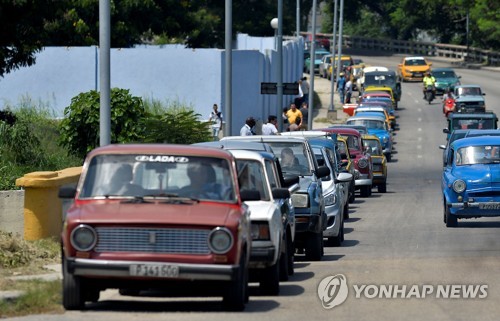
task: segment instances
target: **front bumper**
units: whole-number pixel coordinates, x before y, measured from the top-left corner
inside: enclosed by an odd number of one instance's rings
[[[172,262],[154,262],[132,261],[122,261],[102,260],[75,258],[77,259],[67,258],[69,272],[79,276],[92,277],[106,277],[129,278],[136,278],[136,276],[132,276],[130,271],[133,265],[142,264],[169,264],[178,268],[178,276],[172,280],[184,279],[193,280],[218,280],[227,281],[236,280],[238,273],[239,265],[205,264],[192,264]],[[153,279],[168,279],[166,278],[155,278]]]
[[[275,258],[276,251],[276,247],[272,245],[261,246],[255,245],[255,242],[252,242],[252,246],[250,254],[250,260],[249,267],[264,267],[272,265],[276,263],[276,256]]]
[[[363,186],[368,186],[372,185],[372,180],[373,179],[369,178],[369,174],[364,174],[360,173],[359,178],[355,180],[355,185],[356,187]]]
[[[385,183],[386,181],[386,177],[383,173],[379,173],[375,172],[373,174],[373,180],[372,180],[374,185],[381,184]]]
[[[496,216],[500,216],[500,202],[457,202],[455,203],[448,203],[447,206],[449,207],[451,214],[456,215],[462,217],[479,217],[488,216],[492,217]]]
[[[299,234],[309,232],[319,233],[322,229],[323,227],[322,228],[323,223],[320,216],[316,214],[317,215],[305,215],[297,214],[297,212],[295,217],[296,219],[296,237],[298,233]]]

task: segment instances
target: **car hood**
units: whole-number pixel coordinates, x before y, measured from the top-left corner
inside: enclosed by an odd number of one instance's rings
[[[382,137],[387,136],[387,137],[389,136],[389,132],[385,130],[381,129],[368,129],[368,133],[372,135],[374,135],[378,137]]]
[[[68,212],[67,218],[95,224],[117,224],[117,222],[124,224],[140,224],[144,225],[151,224],[194,225],[206,226],[208,225],[221,226],[225,225],[231,215],[239,215],[240,211],[233,205],[212,203],[176,204],[166,204],[161,202],[136,204],[117,201],[110,202],[101,200],[94,202],[72,207]]]
[[[277,204],[273,201],[248,201],[244,203],[248,206],[250,213],[250,219],[253,221],[269,221],[273,218],[273,214],[277,211]]]
[[[404,70],[405,69],[412,71],[422,72],[428,70],[429,68],[430,67],[426,65],[424,66],[404,66]]]
[[[483,101],[485,100],[483,96],[477,95],[469,95],[465,96],[460,96],[456,98],[456,101],[464,102],[473,101]]]
[[[496,183],[500,183],[500,164],[476,164],[474,165],[466,165],[455,168],[454,172],[454,176],[458,178],[465,178],[467,186],[472,188],[477,187],[484,186],[484,184]]]

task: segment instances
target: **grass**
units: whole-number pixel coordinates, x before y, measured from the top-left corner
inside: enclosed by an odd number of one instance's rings
[[[0,301],[0,318],[19,316],[32,314],[49,313],[62,313],[64,310],[61,304],[61,297],[62,289],[60,280],[54,281],[30,280],[17,280],[9,279],[8,276],[40,274],[48,271],[42,267],[48,264],[60,263],[60,247],[59,242],[53,239],[47,239],[36,241],[25,241],[21,236],[10,233],[0,232],[0,291],[11,291],[15,290],[24,292],[25,293],[15,300]]]

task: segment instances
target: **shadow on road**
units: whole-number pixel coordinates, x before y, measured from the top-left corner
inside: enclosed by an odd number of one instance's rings
[[[457,228],[500,228],[500,221],[480,221],[460,220],[459,218]]]

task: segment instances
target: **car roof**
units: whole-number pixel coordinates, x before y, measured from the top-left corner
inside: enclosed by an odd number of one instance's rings
[[[473,119],[478,118],[489,118],[496,119],[497,117],[495,113],[491,112],[487,112],[483,113],[453,113],[449,114],[448,118],[466,118],[464,119],[471,118]]]
[[[318,130],[335,133],[337,133],[341,135],[352,135],[361,136],[361,134],[356,129],[343,127],[333,127],[328,128],[323,128]]]
[[[363,70],[365,73],[379,71],[387,71],[390,70],[386,67],[380,66],[368,66],[363,69]]]
[[[264,159],[273,160],[277,157],[272,153],[264,151],[246,150],[238,149],[234,149],[229,151],[234,155],[236,159],[248,159],[259,160]]]
[[[320,130],[309,130],[307,131],[292,131],[284,132],[279,135],[284,136],[303,137],[309,137],[307,138],[314,137],[325,137],[325,138],[331,135],[331,134],[325,132]]]
[[[305,137],[295,136],[270,135],[269,135],[255,135],[251,136],[228,136],[224,137],[219,141],[237,140],[241,141],[264,142],[307,142],[307,139]]]
[[[378,112],[385,112],[386,110],[384,107],[380,106],[362,106],[356,108],[356,113],[361,112],[371,112],[369,111]]]
[[[452,68],[448,68],[442,67],[444,68],[434,68],[430,71],[432,72],[439,71],[456,71]]]
[[[385,116],[379,113],[365,112],[363,112],[362,115],[355,114],[357,115],[350,117],[346,120],[346,121],[362,119],[369,120],[379,120],[384,121],[386,120]]]
[[[500,136],[500,129],[470,129],[472,130],[467,130],[466,138],[467,137],[488,136]]]
[[[408,57],[405,57],[404,60],[424,60],[426,59],[422,56],[412,56]]]
[[[96,155],[119,154],[134,154],[157,155],[185,155],[205,157],[212,157],[232,159],[231,154],[227,151],[219,149],[208,149],[204,147],[190,145],[174,144],[111,144],[94,149],[88,154],[88,158]]]
[[[264,142],[259,142],[237,141],[233,141],[227,140],[229,141],[216,141],[197,143],[193,144],[193,146],[201,146],[231,150],[247,150],[262,151],[273,152],[272,147]]]
[[[457,140],[452,143],[453,148],[459,148],[468,146],[479,145],[500,145],[500,137],[494,136],[479,136],[475,137],[468,137]]]
[[[312,147],[313,146],[318,146],[329,147],[335,149],[336,144],[336,140],[329,139],[323,138],[311,138],[309,141]]]

